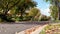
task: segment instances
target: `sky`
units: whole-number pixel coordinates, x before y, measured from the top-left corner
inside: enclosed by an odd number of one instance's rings
[[[49,16],[50,16],[49,11],[50,11],[49,6],[50,8],[50,3],[48,2],[43,1],[45,0],[35,0],[33,1],[37,2],[37,8],[39,8],[41,12],[41,14],[43,14]]]

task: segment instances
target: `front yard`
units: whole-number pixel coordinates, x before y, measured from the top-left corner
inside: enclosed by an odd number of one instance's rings
[[[41,34],[60,34],[60,24],[50,24],[46,26],[40,33]]]

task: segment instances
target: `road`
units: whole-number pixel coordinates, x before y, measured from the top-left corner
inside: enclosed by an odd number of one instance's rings
[[[40,24],[0,24],[0,34],[15,34],[15,32],[19,32],[27,29],[38,25]]]

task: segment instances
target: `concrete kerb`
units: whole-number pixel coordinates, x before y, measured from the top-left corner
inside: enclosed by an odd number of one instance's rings
[[[16,32],[15,34],[25,34],[25,32],[23,31],[19,32],[20,33]]]
[[[36,30],[35,31],[30,33],[31,34],[39,34],[43,28],[47,26],[48,25],[43,25],[45,26],[40,27]],[[19,32],[14,33],[17,34],[26,34],[25,31],[26,30]],[[29,30],[28,28],[27,30]],[[31,28],[30,27],[30,29],[31,29]]]
[[[30,34],[39,34],[42,30],[43,29],[48,25],[43,25],[45,26],[39,27],[40,28],[35,31]]]

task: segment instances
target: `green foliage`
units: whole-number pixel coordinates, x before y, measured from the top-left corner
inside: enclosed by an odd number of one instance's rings
[[[53,16],[54,20],[57,20],[58,18],[58,8],[55,6],[50,6],[50,7],[51,13],[50,11],[52,18]]]
[[[31,17],[29,16],[24,16],[23,20],[26,21],[30,21],[31,19]]]
[[[40,10],[36,8],[32,8],[29,13],[29,16],[32,16],[32,19],[30,20],[38,20],[40,15],[41,15]]]
[[[2,22],[3,21],[0,17],[0,22]]]
[[[1,12],[0,13],[2,13],[4,15],[1,17],[3,20],[8,21],[13,18],[12,17],[14,15],[18,14],[19,12],[22,18],[23,18],[23,15],[25,13],[25,11],[33,7],[35,7],[36,6],[36,2],[33,1],[31,0],[0,0],[0,9],[1,9]],[[19,20],[17,16],[16,20]],[[11,15],[10,17],[6,15]],[[11,12],[8,14],[9,11]],[[3,10],[3,11],[2,11]],[[4,17],[3,16],[4,16]],[[2,17],[3,17],[3,18]],[[11,18],[10,18],[11,17]],[[15,17],[14,17],[15,18]],[[22,19],[23,20],[23,19]]]
[[[40,21],[48,21],[52,18],[49,16],[48,16],[42,15],[40,19]]]
[[[60,15],[58,13],[60,9],[59,8],[58,2],[59,4],[60,2],[60,0],[45,0],[48,2],[49,1],[51,5],[50,8],[51,12],[50,12],[52,17],[55,19],[53,20],[57,20]],[[58,9],[59,9],[59,10],[58,11]]]
[[[30,16],[36,16],[36,14],[40,11],[36,8],[32,8],[29,13]]]
[[[39,33],[42,34],[46,34],[44,30],[43,30]]]

